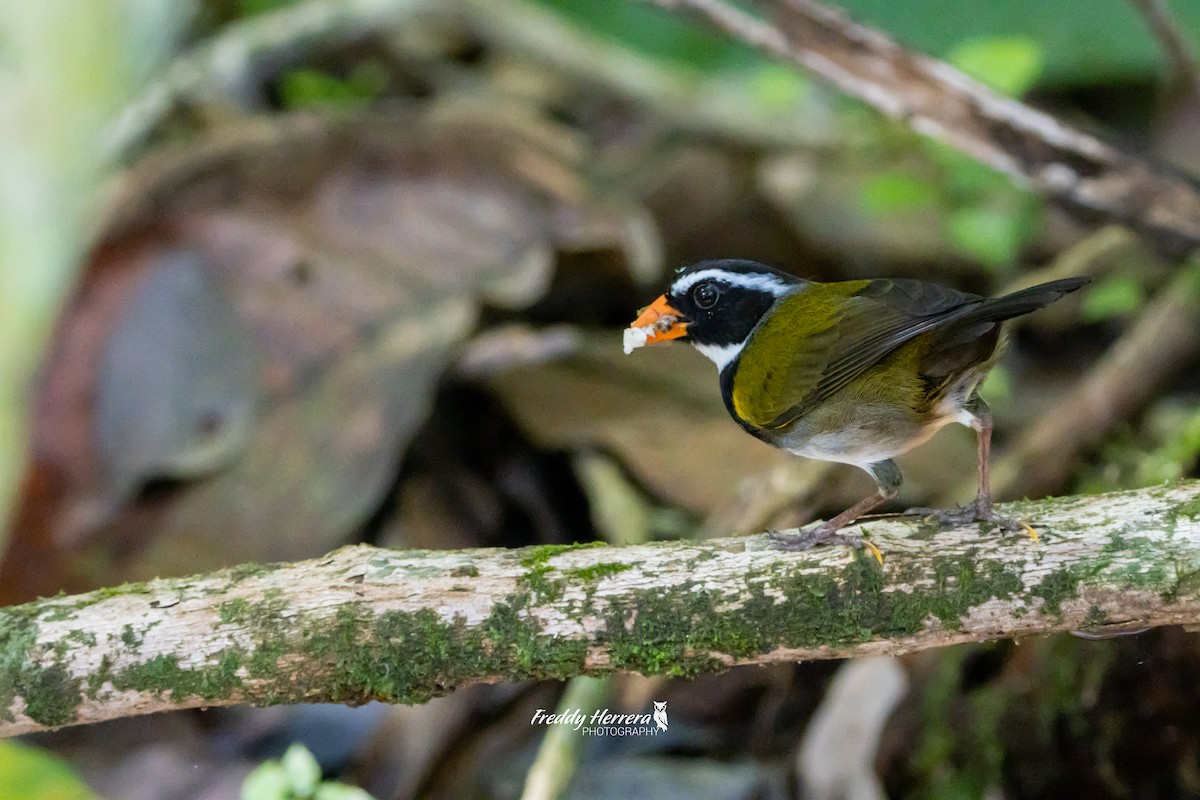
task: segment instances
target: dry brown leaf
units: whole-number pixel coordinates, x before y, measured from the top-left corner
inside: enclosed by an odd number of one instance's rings
[[[607,248],[645,259],[644,218],[624,205],[599,201],[580,173],[587,156],[576,141],[552,127],[474,117],[460,109],[451,113],[379,115],[332,121],[303,116],[280,118],[152,158],[125,178],[111,214],[109,233],[61,327],[53,356],[46,366],[34,434],[35,463],[18,541],[5,563],[7,573],[26,572],[30,555],[90,541],[76,565],[80,584],[203,569],[236,561],[292,559],[313,555],[341,544],[374,508],[393,479],[406,442],[429,411],[436,381],[459,345],[474,329],[480,304],[517,308],[541,299],[549,283],[556,251],[599,246],[598,232],[608,232]],[[184,342],[173,369],[131,386],[128,353],[154,353],[154,341]],[[145,313],[162,296],[179,306],[228,307],[246,336],[222,334],[224,315]],[[253,397],[256,416],[234,432],[213,411],[228,397]],[[220,449],[198,447],[206,426],[229,434]],[[176,480],[169,491],[130,501],[148,482]],[[35,591],[56,591],[69,577],[50,575]],[[257,384],[246,388],[245,363],[255,363]],[[84,566],[108,565],[109,575],[83,574]],[[179,402],[204,394],[222,402]],[[127,344],[111,344],[115,330]]]
[[[747,435],[731,421],[719,394],[717,377],[710,362],[686,346],[649,348],[624,357],[619,335],[611,333],[591,335],[577,356],[550,363],[520,367],[492,376],[489,384],[532,438],[545,446],[571,449],[601,448],[615,454],[644,485],[665,501],[705,516],[731,500],[744,476],[766,473],[789,456]]]

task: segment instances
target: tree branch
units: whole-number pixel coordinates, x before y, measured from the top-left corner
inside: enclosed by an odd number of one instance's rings
[[[689,9],[721,30],[754,47],[819,75],[847,94],[904,123],[917,132],[943,142],[1029,185],[1044,195],[1089,216],[1124,223],[1147,237],[1159,251],[1176,258],[1200,247],[1200,192],[1193,180],[1124,153],[1090,134],[1071,128],[1051,116],[998,93],[939,61],[908,51],[878,31],[854,23],[845,13],[811,0],[775,0],[764,4],[772,21],[763,20],[723,0],[647,0],[668,9]]]
[[[1172,14],[1166,0],[1132,0],[1133,4],[1142,15],[1151,31],[1160,44],[1168,65],[1168,80],[1194,96],[1200,100],[1200,67],[1194,49]]]
[[[244,703],[390,701],[416,704],[469,683],[634,671],[646,674],[690,675],[742,664],[906,652],[956,643],[1076,629],[1200,622],[1200,481],[1130,492],[1029,502],[1007,509],[1039,526],[1041,543],[976,526],[931,535],[905,519],[867,521],[867,534],[887,554],[883,566],[843,547],[791,554],[771,549],[764,537],[622,547],[537,547],[520,550],[392,551],[363,546],[347,547],[318,560],[262,567],[249,565],[194,578],[160,580],[0,609],[0,734],[13,734],[171,709]]]

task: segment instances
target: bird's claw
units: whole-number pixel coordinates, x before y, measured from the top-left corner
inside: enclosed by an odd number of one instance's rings
[[[1040,538],[1036,530],[1026,522],[998,514],[990,504],[985,505],[979,502],[956,506],[950,509],[937,509],[921,507],[907,509],[903,514],[934,520],[942,527],[952,527],[977,522],[987,522],[995,525],[1005,532],[1025,531],[1033,541],[1040,542]]]
[[[840,533],[826,529],[821,525],[816,525],[795,534],[784,533],[779,531],[770,531],[767,535],[777,549],[788,551],[805,551],[822,544],[843,544],[859,549],[867,549],[882,566],[883,556],[878,547],[858,534]]]

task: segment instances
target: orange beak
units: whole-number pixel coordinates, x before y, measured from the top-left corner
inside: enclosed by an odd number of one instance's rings
[[[681,313],[670,305],[665,295],[659,297],[651,304],[642,310],[637,318],[629,327],[634,328],[642,328],[647,330],[646,343],[650,344],[662,342],[683,337],[686,333],[688,323],[684,321]]]

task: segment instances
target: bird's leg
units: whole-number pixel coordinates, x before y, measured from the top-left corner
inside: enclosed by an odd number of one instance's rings
[[[1036,531],[1027,523],[1000,515],[994,510],[990,484],[990,443],[993,426],[993,419],[989,407],[977,394],[963,406],[972,414],[971,426],[977,434],[978,480],[977,495],[973,503],[948,510],[939,510],[922,508],[910,509],[905,513],[935,517],[941,525],[956,525],[977,521],[990,522],[1005,531],[1025,530],[1036,542],[1038,538]]]
[[[993,426],[993,419],[989,408],[983,400],[976,395],[970,409],[974,417],[972,425],[977,432],[979,481],[977,495],[975,501],[975,520],[991,522],[1006,531],[1024,530],[1037,542],[1038,536],[1036,530],[1026,522],[1002,516],[994,510],[991,493],[990,480],[990,443]]]
[[[978,484],[977,494],[974,505],[977,517],[989,519],[996,516],[993,508],[990,484],[990,442],[993,429],[993,418],[989,408],[978,396],[971,410],[974,417],[972,425],[977,434]]]
[[[902,484],[902,475],[894,462],[889,459],[869,465],[866,469],[876,481],[878,488],[876,492],[864,498],[827,521],[812,526],[796,534],[770,533],[771,538],[779,549],[794,551],[808,550],[819,544],[844,544],[859,548],[867,547],[882,564],[882,556],[878,549],[859,534],[843,534],[838,531],[887,500],[894,499],[899,493],[899,489]]]

